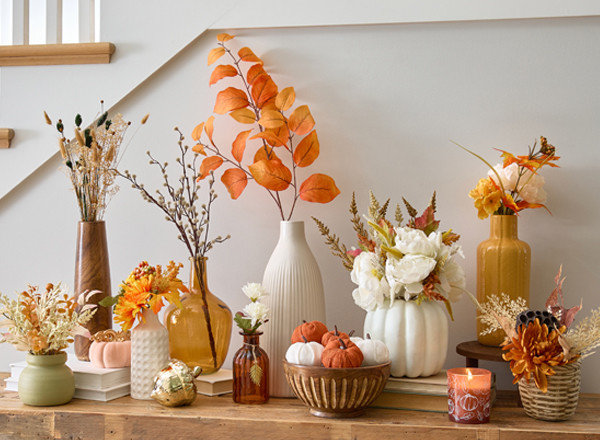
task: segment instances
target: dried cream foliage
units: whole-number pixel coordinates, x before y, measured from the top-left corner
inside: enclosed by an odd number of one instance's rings
[[[577,325],[569,330],[564,336],[570,347],[570,351],[574,353],[580,353],[583,359],[595,352],[591,351],[600,346],[600,308],[591,311],[591,315],[585,318]]]
[[[72,340],[74,335],[86,330],[82,327],[95,314],[95,309],[85,305],[81,312],[75,312],[76,303],[73,297],[69,297],[64,288],[59,283],[56,287],[50,284],[45,291],[39,291],[34,287],[30,286],[28,290],[20,293],[15,301],[0,293],[0,312],[6,319],[0,323],[0,328],[7,328],[7,332],[0,333],[0,343],[8,342],[16,346],[17,350],[26,351],[37,355],[55,354],[65,349]]]
[[[501,324],[497,317],[504,318],[514,325],[519,314],[527,309],[526,301],[520,297],[515,300],[511,299],[507,294],[502,293],[500,296],[494,295],[489,296],[487,301],[479,305],[479,309],[480,313],[479,320],[488,327],[480,333],[483,336],[502,328]]]

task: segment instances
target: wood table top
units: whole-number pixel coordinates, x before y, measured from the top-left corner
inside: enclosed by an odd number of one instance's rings
[[[17,392],[3,391],[5,374],[0,374],[0,439],[108,439],[112,440],[131,439],[183,439],[192,438],[215,439],[317,439],[379,440],[396,439],[504,439],[508,440],[517,439],[600,439],[600,394],[582,394],[576,414],[567,422],[545,422],[531,419],[516,405],[514,393],[499,391],[496,404],[492,410],[490,423],[479,425],[463,425],[450,422],[447,415],[440,413],[369,408],[364,416],[353,419],[325,419],[312,416],[299,400],[274,398],[264,405],[241,405],[233,403],[231,396],[207,397],[200,395],[190,407],[166,408],[153,401],[142,401],[124,397],[108,402],[103,402],[75,399],[69,404],[53,407],[31,407],[21,404]]]

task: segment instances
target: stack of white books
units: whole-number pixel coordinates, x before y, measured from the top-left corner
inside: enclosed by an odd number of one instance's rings
[[[75,392],[74,397],[81,399],[102,401],[106,402],[130,394],[130,367],[111,369],[96,368],[89,362],[84,362],[77,360],[74,356],[70,354],[67,364],[74,373],[75,385]],[[7,391],[18,391],[18,382],[19,376],[28,364],[25,361],[21,362],[10,364],[11,372],[11,376],[5,380]]]

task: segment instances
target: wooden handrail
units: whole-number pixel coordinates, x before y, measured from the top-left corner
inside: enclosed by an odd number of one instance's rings
[[[105,64],[110,62],[111,57],[115,50],[115,44],[104,42],[94,43],[56,44],[36,45],[0,46],[0,66],[20,66],[43,65],[89,64]]]
[[[0,128],[0,148],[9,148],[11,143],[11,141],[14,136],[14,131],[13,129],[5,128]]]

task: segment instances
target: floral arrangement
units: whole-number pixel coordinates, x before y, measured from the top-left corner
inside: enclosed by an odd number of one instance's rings
[[[251,302],[245,306],[242,312],[237,312],[234,317],[234,320],[239,328],[246,334],[255,334],[264,323],[268,322],[269,310],[268,306],[261,302],[268,294],[262,284],[258,283],[248,283],[241,288],[244,294],[249,298]]]
[[[554,162],[560,158],[555,155],[556,148],[547,142],[546,138],[541,136],[539,151],[535,141],[533,147],[529,149],[528,155],[516,156],[504,150],[499,150],[504,163],[493,166],[480,156],[462,146],[458,145],[484,162],[490,169],[487,177],[479,180],[476,187],[469,192],[469,197],[474,200],[474,204],[478,211],[478,218],[484,219],[493,214],[510,215],[517,213],[526,208],[546,208],[545,203],[547,195],[543,188],[545,181],[543,177],[538,174],[538,170],[547,165],[551,167],[559,167]]]
[[[100,117],[93,122],[90,127],[82,129],[82,118],[80,114],[76,115],[75,120],[74,137],[70,139],[66,138],[64,132],[64,124],[60,118],[56,124],[56,128],[60,136],[59,141],[59,149],[76,195],[82,221],[102,221],[109,199],[120,189],[114,184],[116,175],[115,169],[117,164],[119,151],[127,130],[132,123],[125,121],[120,113],[109,119],[107,112],[103,112]],[[46,123],[52,125],[50,117],[44,112]],[[148,120],[148,114],[142,120],[142,125]]]
[[[214,113],[221,115],[228,114],[234,119],[248,128],[239,132],[233,140],[230,153],[219,147],[213,138],[214,126],[214,115],[194,128],[192,138],[198,143],[192,148],[197,152],[206,156],[200,166],[200,179],[206,178],[210,173],[225,164],[229,167],[223,172],[221,179],[233,200],[237,199],[245,189],[249,180],[253,180],[266,190],[277,206],[282,220],[290,220],[298,199],[310,202],[327,203],[334,199],[340,192],[332,178],[327,175],[318,173],[310,175],[301,184],[298,175],[301,168],[309,167],[317,158],[320,151],[320,144],[314,127],[315,122],[307,105],[301,105],[292,109],[296,96],[292,86],[281,90],[264,68],[264,63],[250,48],[244,47],[238,51],[236,56],[226,44],[233,36],[224,33],[218,35],[218,47],[211,50],[208,57],[208,65],[212,64],[226,54],[230,59],[230,64],[218,64],[211,74],[209,86],[229,77],[236,77],[241,87],[228,87],[217,94]],[[291,188],[293,192],[287,213],[281,196]],[[243,158],[250,141],[254,141],[252,157]],[[203,132],[208,140],[202,140]]]
[[[503,358],[510,362],[510,368],[514,377],[513,384],[523,379],[529,381],[532,377],[537,387],[545,394],[548,386],[547,377],[555,374],[553,367],[569,364],[593,354],[593,350],[600,346],[600,308],[593,310],[589,316],[573,326],[575,315],[581,309],[581,305],[565,309],[562,288],[564,280],[561,266],[555,278],[555,287],[545,304],[547,310],[541,311],[527,310],[524,299],[520,298],[513,300],[504,294],[499,296],[493,295],[483,304],[478,304],[481,313],[479,318],[488,325],[486,333],[502,328],[507,336],[503,346]]]
[[[265,304],[261,302],[268,294],[262,284],[258,283],[248,283],[241,288],[245,295],[249,298],[251,302],[245,306],[242,312],[237,312],[234,317],[236,324],[244,334],[251,335],[256,334],[261,326],[268,321],[269,315],[269,308]],[[263,370],[256,360],[255,347],[253,344],[252,349],[253,363],[250,369],[250,379],[255,385],[260,386],[263,374]]]
[[[45,291],[39,291],[38,287],[28,286],[27,290],[19,293],[16,300],[12,300],[0,293],[0,312],[6,319],[0,323],[0,328],[7,328],[8,332],[0,333],[0,343],[7,342],[14,344],[17,350],[26,351],[35,355],[52,355],[60,353],[72,342],[75,335],[90,336],[83,325],[89,321],[96,311],[94,305],[86,304],[87,299],[98,291],[91,291],[79,296],[80,312],[76,311],[78,303],[74,297],[68,295],[67,291],[59,284],[47,284]]]
[[[184,136],[176,126],[175,130],[179,135],[178,145],[180,154],[175,161],[181,168],[181,173],[175,184],[171,183],[167,172],[168,166],[167,162],[162,163],[155,159],[148,150],[147,154],[151,164],[159,168],[164,181],[165,193],[160,190],[150,193],[142,183],[138,182],[136,175],[126,170],[117,174],[130,181],[133,188],[138,190],[146,201],[158,207],[165,215],[167,221],[173,223],[178,232],[178,239],[184,243],[193,262],[196,274],[202,274],[202,266],[201,259],[206,257],[207,252],[213,248],[215,244],[225,242],[230,236],[223,237],[219,235],[211,239],[209,234],[212,205],[217,198],[214,188],[214,179],[212,175],[208,182],[208,199],[198,208],[201,175],[197,165],[198,153],[193,151],[191,162],[188,158],[191,149],[184,143]],[[206,292],[202,290],[202,298],[205,307],[212,357],[215,363],[217,356],[213,330],[208,309]]]
[[[405,225],[399,204],[395,212],[395,227],[386,217],[389,198],[382,206],[371,192],[368,213],[366,218],[369,229],[365,226],[358,212],[354,194],[350,205],[351,221],[358,238],[358,248],[347,249],[345,245],[339,243],[339,238],[334,234],[320,221],[313,217],[320,231],[334,255],[340,257],[345,268],[351,271],[351,280],[359,286],[352,293],[353,299],[358,306],[368,311],[393,304],[396,299],[413,300],[420,302],[424,300],[435,300],[445,302],[451,317],[452,311],[450,303],[458,300],[465,286],[464,272],[453,256],[457,254],[462,255],[462,250],[456,243],[460,236],[450,231],[438,232],[439,221],[434,218],[436,207],[435,192],[429,205],[421,215],[403,198],[409,217],[408,221]]]
[[[121,283],[119,294],[115,297],[107,297],[99,303],[104,306],[114,305],[115,322],[120,323],[123,333],[132,328],[135,323],[143,320],[143,310],[150,309],[157,315],[166,302],[182,307],[179,299],[180,293],[188,291],[181,280],[177,278],[179,270],[183,265],[170,261],[165,271],[160,265],[151,266],[144,260],[131,273],[126,280]]]

